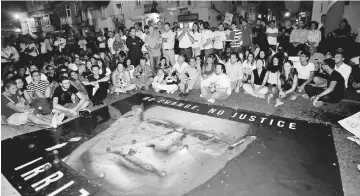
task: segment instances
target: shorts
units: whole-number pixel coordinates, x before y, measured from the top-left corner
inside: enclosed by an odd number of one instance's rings
[[[7,119],[8,124],[13,125],[19,126],[20,125],[26,124],[28,122],[28,118],[29,112],[24,112],[26,113],[15,113],[13,114],[9,117]]]

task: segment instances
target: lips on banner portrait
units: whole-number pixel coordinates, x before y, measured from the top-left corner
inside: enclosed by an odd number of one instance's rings
[[[230,195],[272,195],[276,196],[283,195],[343,195],[339,167],[330,127],[293,119],[282,118],[265,114],[150,95],[139,93],[113,104],[110,110],[106,107],[93,112],[88,118],[78,118],[63,125],[56,130],[46,129],[26,134],[2,141],[2,174],[21,195],[53,196],[58,195],[74,196],[99,195],[137,195],[150,196],[205,195],[209,196]],[[122,116],[116,119],[110,119],[115,109]]]

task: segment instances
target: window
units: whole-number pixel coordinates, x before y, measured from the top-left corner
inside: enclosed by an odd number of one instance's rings
[[[70,7],[67,3],[65,6],[66,11],[66,15],[67,17],[71,17],[71,14]]]
[[[82,19],[85,20],[87,18],[86,15],[85,11],[82,11]]]
[[[178,8],[180,5],[180,1],[176,1],[177,3]]]
[[[141,7],[141,1],[140,0],[136,0],[136,5],[137,7]]]
[[[101,14],[102,18],[106,18],[106,10],[105,6],[102,6],[101,9]]]
[[[48,26],[52,25],[50,18],[50,16],[48,15],[44,15],[43,18],[43,24],[44,26]]]
[[[188,1],[188,5],[190,6],[191,5],[191,1]]]

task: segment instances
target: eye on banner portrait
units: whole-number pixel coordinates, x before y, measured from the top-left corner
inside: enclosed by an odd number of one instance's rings
[[[93,112],[90,118],[79,118],[64,124],[56,130],[41,130],[2,141],[2,173],[16,190],[22,195],[70,195],[144,195],[158,196],[169,195],[173,196],[182,195],[255,195],[343,195],[338,163],[330,127],[301,121],[252,112],[143,94],[136,94],[111,105],[123,114],[118,120],[111,120],[108,107]]]

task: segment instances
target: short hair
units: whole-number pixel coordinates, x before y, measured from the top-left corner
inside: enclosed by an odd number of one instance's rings
[[[60,76],[59,80],[57,80],[61,83],[66,80],[70,80],[68,77],[64,76]]]
[[[275,20],[271,20],[270,23],[271,24],[272,23],[276,24]]]
[[[134,30],[136,29],[133,27],[132,26],[129,30],[129,31]]]
[[[147,24],[146,26],[145,24],[144,29],[149,29],[150,28]]]
[[[183,57],[185,61],[185,59],[186,59],[184,54],[179,54],[178,57]]]
[[[7,81],[5,84],[5,88],[8,89],[9,89],[12,85],[17,86],[15,82],[11,80]]]
[[[239,58],[237,53],[236,52],[232,52],[230,55],[230,56],[235,55],[237,59]]]
[[[32,77],[34,73],[39,73],[40,75],[40,71],[39,70],[35,70],[31,72],[31,75]]]
[[[219,26],[221,25],[224,26],[224,24],[223,23],[219,23],[218,27]]]
[[[323,64],[327,65],[332,69],[334,69],[335,65],[335,61],[332,59],[325,59],[323,62]]]
[[[243,19],[242,22],[246,22],[248,25],[248,21],[245,19]]]
[[[215,67],[216,69],[216,66],[220,65],[222,70],[223,70],[223,73],[226,74],[226,66],[225,65],[221,63],[217,63]]]
[[[59,67],[59,70],[66,69],[66,71],[68,71],[68,67],[67,67],[63,65]]]
[[[167,21],[164,25],[164,26],[167,25],[170,27],[170,23],[168,22]]]
[[[126,57],[126,53],[124,51],[120,51],[119,54],[120,57]]]
[[[148,60],[144,57],[141,57],[140,60],[146,60],[144,61]]]
[[[337,50],[336,50],[334,54],[334,56],[338,54],[342,55],[342,58],[344,58],[344,52]]]
[[[310,52],[306,50],[302,50],[300,54],[304,54],[306,57],[310,58]]]
[[[327,16],[326,15],[326,14],[322,14],[321,17]]]
[[[91,68],[91,69],[96,68],[100,69],[101,68],[97,65],[93,65]]]
[[[234,21],[230,24],[232,25],[236,25],[238,24]]]
[[[204,29],[209,29],[209,25],[210,27],[209,22],[203,22],[203,25]]]
[[[318,29],[318,25],[319,26],[318,22],[315,21],[311,21],[310,24],[310,29],[312,25],[315,24],[315,29]]]

